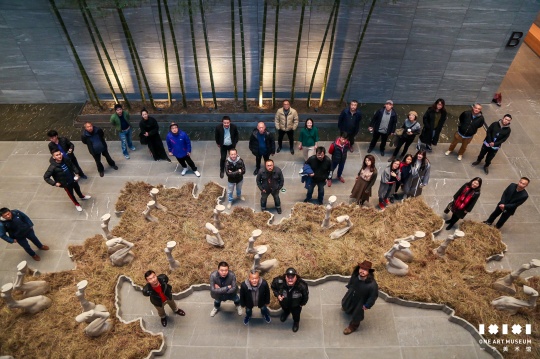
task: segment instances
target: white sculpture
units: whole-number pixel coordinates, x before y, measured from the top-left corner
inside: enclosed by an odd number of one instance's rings
[[[13,287],[13,283],[9,283],[1,286],[1,296],[4,300],[10,309],[16,308],[21,309],[25,312],[30,314],[34,314],[44,310],[50,307],[52,303],[51,299],[45,296],[41,295],[30,297],[24,299],[18,300],[13,299],[12,295]]]
[[[336,239],[341,237],[347,233],[353,225],[348,215],[343,215],[336,218],[337,222],[340,223],[346,222],[347,226],[344,228],[336,230],[330,234],[330,238],[332,239]]]
[[[511,295],[516,295],[516,288],[513,282],[524,272],[530,269],[536,268],[540,267],[540,260],[536,259],[532,259],[529,263],[521,265],[518,269],[512,272],[506,276],[499,279],[495,281],[492,285],[494,289],[507,293]]]
[[[89,302],[85,297],[85,290],[88,284],[88,280],[84,280],[79,282],[76,286],[77,286],[77,290],[76,294],[75,294],[78,299],[79,300],[83,310],[83,312],[86,312],[95,308],[96,306],[93,302]]]
[[[160,191],[156,188],[152,188],[151,192],[150,190],[150,195],[155,204],[155,206],[156,208],[165,212],[167,211],[167,208],[164,206],[158,203],[157,199],[157,195],[159,192]]]
[[[525,294],[530,296],[528,301],[520,300],[516,298],[507,296],[502,296],[497,298],[491,302],[492,306],[499,310],[503,310],[508,312],[512,315],[516,314],[519,309],[526,308],[532,308],[536,307],[536,302],[539,295],[537,291],[532,288],[528,286],[523,286],[523,290]]]
[[[114,238],[114,236],[110,231],[108,227],[111,216],[108,212],[107,214],[104,214],[101,218],[102,224],[101,222],[101,227],[103,231],[105,234],[106,239],[110,239]]]
[[[50,289],[50,285],[45,281],[32,281],[24,283],[23,284],[24,278],[27,274],[29,269],[28,265],[26,261],[21,261],[17,266],[18,273],[17,274],[17,278],[13,286],[15,290],[23,292],[23,298],[33,297],[39,295],[47,293]]]
[[[337,200],[337,196],[333,195],[329,197],[329,202],[325,208],[326,212],[325,213],[325,217],[322,223],[321,227],[326,228],[330,228],[330,218],[333,206]]]
[[[248,242],[248,246],[246,249],[246,253],[251,254],[258,254],[262,255],[266,252],[268,248],[264,245],[259,245],[261,246],[254,247],[254,243],[257,238],[263,233],[260,229],[255,229],[252,233],[251,237],[250,237]]]
[[[213,211],[213,218],[214,226],[219,230],[223,229],[224,228],[220,220],[220,214],[225,210],[225,206],[221,205],[216,205],[216,206]]]
[[[421,231],[416,231],[414,234],[406,237],[400,238],[394,240],[394,243],[397,243],[403,241],[412,242],[419,239],[425,238],[426,234],[425,232]]]
[[[147,203],[147,207],[142,213],[144,217],[147,221],[154,222],[158,222],[158,219],[150,214],[152,210],[157,208],[156,206],[156,202],[154,201],[150,201]]]
[[[168,241],[166,247],[164,250],[165,254],[166,254],[169,265],[170,270],[173,271],[178,268],[180,267],[180,265],[179,261],[175,260],[172,255],[172,250],[176,247],[177,243],[176,241]]]
[[[273,259],[267,260],[261,263],[260,261],[261,255],[259,254],[255,254],[254,259],[254,265],[253,263],[252,269],[260,271],[261,275],[268,272],[278,264],[278,260],[277,259]]]
[[[205,227],[206,227],[207,230],[211,231],[213,235],[206,235],[206,241],[210,244],[217,247],[224,247],[224,242],[222,239],[218,229],[213,225],[210,223],[206,223]]]
[[[407,241],[401,241],[394,244],[392,248],[387,252],[384,255],[387,260],[386,268],[389,273],[400,276],[404,276],[408,274],[409,270],[409,266],[400,259],[395,257],[394,258],[395,253],[404,249],[409,249],[411,244]]]
[[[448,235],[448,236],[439,247],[433,250],[433,253],[441,258],[445,256],[447,248],[452,241],[457,238],[462,238],[466,235],[463,231],[457,230],[452,234]]]
[[[119,237],[105,241],[108,248],[108,253],[113,266],[123,266],[130,263],[134,259],[135,255],[130,249],[133,248],[134,244]]]
[[[74,319],[80,323],[85,322],[90,323],[85,329],[85,334],[91,337],[97,337],[103,334],[108,332],[112,327],[112,322],[109,318],[110,314],[104,306],[98,305],[95,309],[91,309],[80,314]]]

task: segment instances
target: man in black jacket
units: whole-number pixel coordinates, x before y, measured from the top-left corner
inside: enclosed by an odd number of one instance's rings
[[[78,168],[74,167],[70,160],[68,158],[64,158],[60,150],[54,150],[51,157],[49,166],[43,177],[46,182],[52,186],[60,187],[64,189],[75,206],[77,211],[81,212],[83,210],[79,203],[74,196],[74,190],[81,200],[87,200],[91,198],[91,196],[83,194],[78,183],[79,175]]]
[[[291,267],[286,270],[285,274],[274,278],[272,282],[271,287],[274,295],[278,300],[283,311],[280,317],[280,322],[285,322],[291,312],[292,313],[293,319],[293,324],[292,331],[297,332],[299,328],[300,315],[302,310],[302,307],[307,304],[309,297],[309,290],[306,282],[298,276],[296,270]]]
[[[316,150],[316,155],[311,156],[306,162],[312,169],[313,173],[309,174],[312,180],[309,184],[304,202],[308,202],[311,201],[315,185],[318,189],[318,204],[323,205],[324,191],[325,184],[331,185],[332,169],[332,161],[326,155],[326,151],[323,146],[319,146]]]
[[[360,123],[362,118],[360,110],[358,108],[358,101],[354,100],[350,102],[349,107],[343,110],[340,115],[338,119],[338,127],[339,131],[347,133],[347,138],[350,143],[350,152],[353,152],[353,148],[355,137],[358,133],[360,128]]]
[[[270,302],[270,291],[267,281],[260,277],[259,272],[255,270],[251,270],[248,278],[240,285],[240,305],[246,308],[246,315],[243,322],[247,326],[252,316],[252,310],[255,305],[261,310],[261,314],[266,322],[270,324],[271,320],[267,306]]]
[[[40,261],[40,256],[33,251],[28,242],[28,238],[39,250],[49,250],[48,246],[42,244],[35,234],[33,227],[33,223],[28,216],[21,211],[15,210],[10,210],[4,207],[0,209],[0,237],[10,244],[17,243],[36,261]]]
[[[82,179],[87,179],[87,177],[82,170],[74,153],[74,146],[72,142],[68,138],[64,137],[59,137],[57,130],[50,130],[47,134],[50,141],[48,145],[49,150],[50,154],[59,149],[64,157],[68,157],[74,166],[78,169],[79,175]]]
[[[481,111],[482,107],[479,103],[475,103],[472,107],[473,110],[465,111],[459,116],[458,130],[454,133],[454,138],[448,149],[445,153],[446,156],[450,155],[459,142],[461,146],[459,150],[457,159],[461,162],[462,157],[466,150],[468,145],[472,140],[478,129],[484,125],[484,118]]]
[[[486,175],[489,173],[488,167],[490,166],[491,162],[497,153],[503,142],[504,142],[509,138],[511,131],[510,125],[512,118],[510,114],[505,114],[502,119],[491,124],[486,132],[486,137],[483,142],[480,152],[476,161],[472,163],[472,167],[481,163],[482,159],[486,156],[484,171]]]
[[[100,177],[104,177],[104,168],[101,162],[101,154],[106,158],[107,162],[113,169],[118,170],[118,168],[115,164],[108,151],[107,144],[105,140],[104,133],[102,129],[94,126],[91,122],[85,122],[81,137],[82,142],[87,145],[89,152],[93,157],[96,163],[97,167]]]
[[[384,107],[376,111],[370,122],[368,129],[372,134],[372,139],[368,147],[367,153],[371,153],[380,138],[381,139],[380,150],[381,157],[385,155],[385,148],[388,137],[394,133],[397,125],[397,114],[393,108],[393,100],[387,100]]]
[[[265,163],[265,169],[262,170],[257,174],[256,181],[258,187],[261,192],[261,211],[266,211],[267,197],[271,194],[274,199],[275,204],[278,215],[282,213],[280,204],[280,200],[279,193],[284,184],[284,178],[281,170],[279,167],[275,166],[273,160],[268,159]]]
[[[347,286],[348,290],[342,301],[342,310],[349,314],[353,314],[349,325],[344,329],[343,333],[346,335],[350,334],[358,329],[360,323],[364,318],[364,311],[371,309],[378,297],[378,285],[374,277],[374,270],[371,262],[365,260],[354,268],[353,272]]]
[[[161,323],[165,328],[167,325],[167,319],[164,306],[166,304],[177,314],[181,316],[185,316],[185,312],[181,309],[178,308],[172,297],[172,288],[168,283],[169,279],[164,273],[157,276],[153,270],[148,270],[145,274],[145,278],[147,282],[143,289],[143,295],[151,298],[150,301],[155,307],[161,319]]]
[[[482,223],[491,225],[500,214],[501,216],[495,226],[498,229],[502,228],[505,222],[515,213],[516,209],[528,199],[528,194],[525,188],[527,187],[530,181],[528,177],[522,177],[517,184],[513,183],[506,188],[495,210],[491,214],[487,220]]]
[[[259,122],[256,129],[252,133],[250,137],[249,144],[249,148],[252,153],[256,158],[256,167],[253,173],[254,176],[256,176],[260,170],[261,162],[262,157],[267,162],[270,156],[275,154],[275,143],[273,135],[268,131],[266,129],[264,122]]]
[[[226,159],[229,150],[235,148],[239,138],[238,128],[233,124],[231,124],[231,120],[229,116],[223,116],[222,120],[222,124],[218,125],[215,129],[215,141],[217,145],[220,149],[220,178],[224,178],[225,164]]]

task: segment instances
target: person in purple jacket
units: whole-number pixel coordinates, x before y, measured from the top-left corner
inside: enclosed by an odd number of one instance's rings
[[[188,135],[183,131],[178,128],[178,124],[174,123],[170,123],[170,131],[167,135],[166,139],[169,155],[175,156],[178,161],[183,169],[181,173],[182,177],[186,174],[188,170],[187,165],[189,165],[196,176],[199,177],[201,176],[196,166],[191,157],[191,142]]]

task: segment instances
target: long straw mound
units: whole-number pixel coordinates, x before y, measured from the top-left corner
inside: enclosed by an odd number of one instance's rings
[[[270,213],[256,213],[248,208],[234,207],[231,214],[221,214],[221,221],[225,228],[220,231],[226,247],[216,248],[206,243],[205,222],[211,222],[217,198],[224,194],[223,188],[214,183],[208,183],[196,199],[192,195],[194,184],[187,184],[179,189],[159,188],[158,202],[169,209],[165,212],[157,210],[151,212],[160,222],[148,223],[141,214],[146,206],[152,186],[142,182],[126,184],[117,203],[116,209],[123,212],[119,225],[112,230],[113,234],[134,243],[135,260],[129,265],[119,268],[110,266],[103,237],[98,235],[88,239],[83,246],[69,247],[78,266],[75,271],[50,274],[44,277],[53,285],[53,307],[35,316],[24,316],[1,307],[0,324],[9,329],[0,333],[1,353],[21,358],[33,358],[50,357],[86,357],[85,353],[94,352],[103,357],[141,358],[160,345],[161,339],[142,333],[137,325],[123,325],[115,320],[115,326],[110,335],[95,339],[86,338],[82,331],[84,325],[75,323],[74,318],[80,311],[80,306],[74,295],[76,283],[84,278],[91,282],[85,295],[90,301],[106,305],[114,318],[114,287],[118,275],[125,274],[141,286],[145,284],[144,273],[148,269],[167,274],[175,292],[180,292],[195,284],[208,283],[209,274],[216,269],[219,261],[228,261],[240,282],[246,278],[253,263],[253,256],[245,253],[251,231],[261,229],[262,233],[255,245],[268,245],[268,250],[260,261],[276,258],[280,263],[264,277],[269,281],[293,265],[304,279],[317,279],[329,274],[349,275],[356,264],[365,259],[373,261],[380,289],[391,295],[408,300],[445,304],[454,309],[456,314],[475,325],[482,324],[531,324],[536,328],[539,321],[538,310],[520,311],[515,317],[493,309],[489,303],[502,294],[491,289],[492,283],[508,272],[487,273],[484,267],[486,258],[505,250],[499,231],[482,224],[466,221],[460,226],[467,236],[456,240],[448,247],[446,259],[438,259],[431,251],[440,244],[429,239],[429,234],[439,229],[443,222],[421,198],[410,199],[381,212],[352,205],[341,205],[334,208],[331,217],[332,229],[320,228],[325,211],[323,206],[299,203],[294,206],[291,217],[276,225],[269,225]],[[423,230],[428,236],[412,243],[411,249],[416,257],[406,277],[391,276],[385,269],[384,253],[392,247],[394,239],[410,235]],[[353,225],[348,234],[336,240],[330,240],[329,234],[345,225],[336,223],[336,216],[349,215]],[[163,250],[171,239],[178,243],[172,255],[182,264],[180,268],[171,273]],[[535,277],[528,285],[537,288],[539,279]],[[277,301],[273,298],[270,307],[279,308]],[[513,335],[505,335],[504,339],[512,339]],[[52,330],[50,323],[58,323]]]

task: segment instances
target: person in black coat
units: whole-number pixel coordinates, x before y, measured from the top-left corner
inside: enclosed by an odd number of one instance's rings
[[[368,129],[372,134],[372,139],[368,147],[367,153],[371,153],[380,138],[381,139],[380,150],[381,156],[385,156],[385,148],[388,137],[394,133],[397,125],[397,114],[393,108],[393,100],[387,100],[384,107],[375,112]]]
[[[483,142],[480,152],[476,161],[472,163],[472,167],[478,165],[486,155],[484,171],[487,175],[489,172],[488,167],[490,166],[491,162],[497,153],[503,142],[504,142],[509,138],[511,131],[510,125],[512,118],[510,114],[505,114],[501,120],[492,123],[488,128],[486,132],[486,137]]]
[[[248,278],[240,285],[240,305],[246,308],[246,315],[243,322],[247,326],[252,316],[252,310],[255,305],[261,310],[261,314],[266,322],[267,323],[271,322],[269,311],[267,307],[270,302],[270,291],[267,281],[260,277],[259,272],[255,270],[251,270]]]
[[[271,287],[274,295],[278,300],[283,311],[280,317],[280,322],[285,322],[290,314],[292,312],[293,320],[292,332],[297,332],[299,328],[300,315],[303,307],[307,304],[309,297],[309,292],[307,284],[297,273],[295,269],[291,267],[286,270],[285,274],[274,278],[272,282]]]
[[[78,183],[79,175],[78,169],[74,166],[68,158],[64,158],[60,150],[55,150],[52,154],[49,166],[43,177],[46,182],[52,186],[63,188],[66,192],[78,211],[80,212],[83,210],[79,203],[74,196],[74,190],[81,200],[86,200],[91,198],[91,196],[83,194]]]
[[[516,209],[528,199],[528,194],[525,188],[527,187],[530,181],[528,177],[522,177],[517,184],[513,183],[508,186],[503,193],[501,199],[496,208],[484,223],[490,225],[491,225],[500,214],[501,216],[495,226],[498,229],[502,228],[505,222],[515,213]]]
[[[118,170],[118,168],[109,153],[108,150],[107,144],[105,140],[104,133],[102,129],[94,126],[91,122],[85,122],[81,137],[82,142],[87,145],[89,153],[92,155],[96,163],[97,167],[100,177],[104,177],[104,168],[101,162],[101,154],[106,158],[107,162],[113,169]]]
[[[323,146],[319,146],[316,150],[316,155],[311,156],[306,162],[314,172],[310,174],[311,180],[307,188],[307,195],[303,202],[308,202],[312,200],[312,196],[316,185],[318,189],[318,196],[317,200],[319,205],[323,205],[324,191],[325,185],[331,186],[332,170],[332,161],[326,155],[326,151]]]
[[[352,275],[346,287],[349,289],[342,300],[342,310],[348,314],[352,314],[352,318],[348,326],[344,329],[343,333],[346,335],[350,334],[358,329],[360,323],[364,318],[364,311],[371,309],[378,297],[378,285],[374,277],[374,270],[371,262],[365,260],[354,268]]]
[[[225,164],[227,155],[229,150],[236,148],[236,145],[239,139],[239,133],[235,124],[231,124],[231,120],[229,116],[223,116],[222,120],[222,124],[217,125],[215,129],[215,141],[217,145],[220,149],[220,178],[224,178]]]
[[[33,229],[34,225],[30,218],[24,213],[18,210],[11,210],[5,207],[0,209],[0,238],[11,244],[16,243],[20,245],[35,261],[40,261],[40,256],[36,254],[30,246],[28,242],[29,239],[35,246],[41,250],[49,250],[48,246],[41,243],[37,237]]]
[[[163,145],[163,142],[159,132],[159,125],[157,121],[153,117],[149,117],[148,111],[143,108],[141,112],[142,119],[139,124],[140,132],[140,136],[141,144],[147,144],[150,151],[153,157],[154,161],[167,160],[165,161],[171,162],[170,158],[168,157]]]
[[[350,102],[349,107],[343,110],[340,115],[338,119],[338,126],[340,133],[344,132],[347,133],[347,138],[350,143],[350,151],[353,152],[353,146],[355,141],[355,137],[359,132],[360,124],[362,117],[360,110],[358,108],[358,101],[354,100]]]
[[[459,142],[461,146],[459,150],[457,159],[461,162],[462,157],[477,131],[484,125],[485,121],[482,112],[482,105],[478,103],[474,103],[471,110],[462,112],[459,118],[458,128],[454,135],[454,138],[448,149],[445,153],[446,156],[450,155]]]
[[[440,134],[447,118],[447,112],[445,108],[445,100],[439,97],[432,106],[429,107],[423,117],[423,124],[424,126],[421,134],[419,138],[420,142],[426,146],[426,150],[432,151],[432,146],[436,146],[439,140]]]
[[[264,122],[259,122],[256,129],[252,133],[250,137],[249,144],[249,148],[252,153],[256,158],[256,168],[252,175],[256,176],[260,169],[261,163],[261,159],[264,158],[265,162],[270,158],[270,155],[275,155],[275,143],[273,135],[268,131],[266,129]]]
[[[60,150],[63,156],[68,158],[77,169],[81,178],[87,179],[87,177],[82,170],[74,153],[74,145],[68,138],[64,137],[59,137],[57,130],[50,130],[47,134],[50,141],[48,145],[49,151],[51,154],[53,151]]]
[[[466,183],[454,194],[453,199],[444,211],[445,215],[452,211],[452,217],[444,222],[447,224],[446,230],[450,230],[457,221],[464,218],[467,213],[471,212],[480,196],[480,192],[482,183],[482,179],[479,176]]]
[[[155,275],[157,274],[152,270],[148,270],[144,275],[147,283],[144,287],[142,292],[144,296],[150,297],[150,301],[154,306],[158,312],[159,317],[160,315],[162,326],[167,327],[167,319],[164,306],[166,304],[177,314],[181,316],[185,316],[185,312],[181,309],[178,308],[172,297],[172,287],[168,284],[169,280],[166,274]]]
[[[278,215],[282,213],[279,193],[284,184],[284,178],[281,170],[279,167],[275,166],[273,160],[267,160],[265,163],[265,169],[261,170],[257,175],[256,179],[256,183],[258,187],[261,192],[261,211],[266,211],[267,197],[272,194]]]

